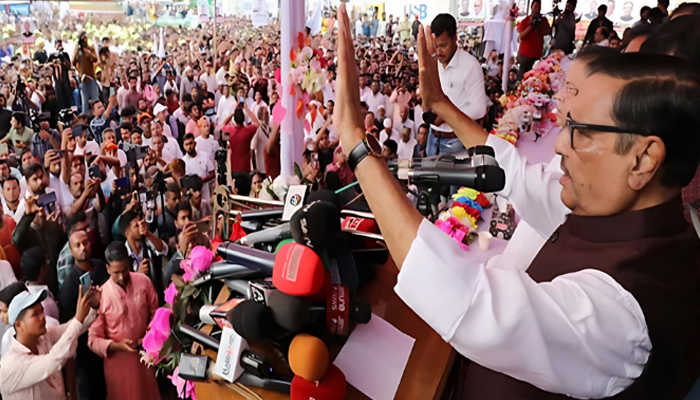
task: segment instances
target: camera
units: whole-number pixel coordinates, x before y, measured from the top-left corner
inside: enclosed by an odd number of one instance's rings
[[[58,122],[60,122],[65,126],[70,126],[71,124],[74,119],[74,114],[72,110],[73,109],[68,108],[59,111],[57,116]]]

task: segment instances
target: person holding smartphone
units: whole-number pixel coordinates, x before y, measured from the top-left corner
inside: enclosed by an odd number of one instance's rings
[[[27,117],[25,113],[21,111],[15,111],[12,115],[11,125],[12,127],[8,133],[0,142],[1,143],[6,143],[11,150],[15,153],[19,153],[25,149],[30,149],[32,140],[34,134],[33,130],[26,126]]]

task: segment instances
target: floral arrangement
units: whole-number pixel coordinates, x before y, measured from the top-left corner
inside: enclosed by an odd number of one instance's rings
[[[198,317],[193,315],[198,306],[212,303],[212,291],[193,286],[192,280],[207,272],[214,258],[212,251],[202,246],[193,248],[188,259],[182,261],[180,265],[185,272],[182,276],[173,275],[172,282],[165,291],[165,303],[163,307],[157,309],[143,340],[143,349],[140,353],[142,362],[147,365],[155,367],[157,375],[166,375],[177,388],[179,398],[196,400],[194,389],[194,382],[186,381],[179,377],[178,366],[182,352],[190,352],[192,344],[190,340],[177,334],[175,327],[181,322],[198,321]]]
[[[516,19],[517,21],[519,9],[516,3],[514,2],[510,10],[509,11],[509,18],[508,18],[511,22],[512,20],[514,25],[515,23]]]
[[[311,181],[304,177],[299,165],[295,163],[295,175],[291,176],[279,176],[272,181],[268,176],[262,183],[262,187],[260,193],[260,198],[268,200],[282,200],[285,198],[290,186],[303,184],[312,185]]]
[[[490,207],[493,199],[484,194],[471,188],[462,187],[452,196],[453,201],[450,207],[445,211],[441,213],[435,225],[454,239],[459,242],[462,249],[468,250],[468,243],[472,242],[478,226],[477,222],[484,208]]]
[[[540,62],[530,71],[525,74],[517,90],[501,97],[500,101],[505,111],[503,115],[498,121],[498,126],[493,128],[491,133],[508,141],[514,145],[523,132],[520,127],[521,120],[526,112],[533,114],[537,102],[542,104],[543,121],[549,119],[555,121],[555,115],[549,112],[551,104],[551,97],[565,85],[565,72],[560,63],[565,56],[562,51],[556,51]]]
[[[297,94],[296,90],[300,90],[302,94],[310,94],[317,93],[327,83],[326,72],[325,74],[326,61],[321,50],[310,47],[310,42],[305,38],[304,34],[300,32],[297,38],[297,48],[292,48],[290,52],[291,67],[290,72],[290,77],[293,84],[290,89],[290,92],[293,96]]]

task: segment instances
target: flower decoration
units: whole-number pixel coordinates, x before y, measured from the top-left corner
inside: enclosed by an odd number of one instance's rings
[[[290,54],[291,67],[289,73],[292,84],[289,90],[292,96],[315,93],[318,92],[327,83],[326,70],[326,60],[323,56],[322,50],[311,47],[309,38],[300,32],[297,38],[297,47],[291,49]],[[302,104],[306,105],[307,101]]]
[[[182,260],[180,266],[185,272],[182,276],[173,274],[172,282],[164,292],[165,305],[157,309],[150,323],[142,344],[144,349],[141,353],[141,362],[147,365],[155,367],[157,375],[163,375],[168,376],[177,388],[179,397],[185,399],[197,399],[194,390],[194,382],[187,381],[179,377],[178,366],[181,354],[185,352],[189,353],[193,342],[188,338],[179,336],[174,328],[180,324],[185,323],[198,327],[201,323],[197,311],[201,305],[212,303],[212,297],[211,288],[206,285],[195,287],[191,281],[196,277],[208,271],[214,258],[212,251],[202,246],[196,246],[190,253],[188,259]]]
[[[525,74],[521,83],[516,91],[503,96],[499,100],[504,109],[504,115],[498,120],[498,124],[490,133],[510,142],[514,145],[525,131],[522,130],[521,123],[525,113],[533,114],[538,103],[542,104],[543,123],[549,124],[550,118],[548,109],[552,104],[551,99],[554,94],[564,86],[566,74],[561,64],[565,54],[559,49],[543,60],[537,63],[533,69]],[[547,127],[539,129],[546,131]],[[517,15],[517,6],[514,7]]]
[[[178,291],[174,283],[171,283],[166,290],[164,294],[164,298],[166,303],[172,307],[174,303],[174,301],[178,293]]]
[[[182,399],[188,399],[196,400],[195,386],[194,382],[182,379],[179,375],[179,367],[176,367],[172,374],[168,376],[168,377],[177,389],[178,397]]]
[[[452,196],[453,201],[448,210],[441,213],[435,225],[446,233],[451,237],[459,242],[462,249],[468,250],[467,243],[472,241],[475,233],[478,227],[478,221],[484,208],[489,207],[492,202],[487,196],[480,192],[470,188],[462,187]]]

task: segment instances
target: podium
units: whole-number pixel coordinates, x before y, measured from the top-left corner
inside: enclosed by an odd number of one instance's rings
[[[357,296],[370,304],[373,313],[386,320],[399,330],[416,339],[395,397],[397,399],[440,399],[457,353],[431,328],[410,309],[396,294],[393,289],[397,281],[398,270],[390,256],[385,264],[377,267],[375,279],[358,289]],[[198,400],[214,400],[247,399],[229,388],[217,383],[196,383],[196,392]],[[288,395],[257,388],[249,388],[266,400],[289,400]],[[352,400],[363,400],[369,398],[349,384],[345,399]],[[229,297],[228,289],[224,286],[215,302],[222,303]],[[341,345],[333,343],[329,346],[333,358],[339,352]],[[203,352],[215,360],[217,354],[209,349]],[[212,327],[204,327],[205,332],[209,333]],[[217,187],[217,193],[223,194]]]

